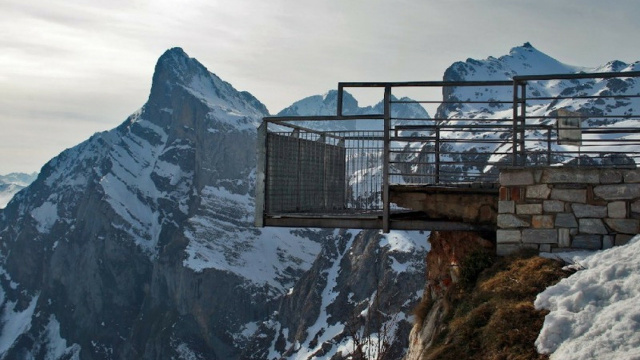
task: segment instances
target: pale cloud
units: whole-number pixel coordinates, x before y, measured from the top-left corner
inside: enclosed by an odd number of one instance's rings
[[[338,81],[377,81],[438,80],[452,62],[507,54],[510,48],[528,41],[541,50],[565,63],[593,67],[614,59],[630,62],[640,59],[638,39],[640,7],[635,0],[608,2],[592,0],[450,0],[407,0],[385,1],[355,0],[234,0],[114,0],[108,1],[64,0],[52,2],[29,0],[4,0],[0,6],[0,125],[0,174],[12,171],[34,171],[62,150],[75,145],[95,132],[115,127],[147,100],[155,61],[168,48],[179,46],[238,89],[251,92],[275,113],[298,99],[335,88]]]

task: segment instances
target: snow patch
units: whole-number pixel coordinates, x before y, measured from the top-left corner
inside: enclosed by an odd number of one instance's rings
[[[390,246],[390,251],[393,251],[408,253],[418,251],[424,251],[430,249],[427,239],[429,235],[429,232],[412,231],[392,231],[387,234],[384,234],[380,241],[380,247]]]
[[[268,228],[258,229],[253,226],[254,206],[253,199],[248,195],[235,194],[226,189],[208,186],[203,189],[200,195],[204,212],[190,218],[184,234],[190,240],[185,250],[187,257],[183,262],[184,266],[198,272],[211,268],[233,273],[261,286],[267,284],[284,294],[293,284],[285,282],[289,268],[307,270],[320,251],[320,245],[290,229],[278,228]]]
[[[47,201],[40,206],[31,211],[31,215],[37,223],[36,226],[37,230],[41,233],[47,233],[59,218],[57,204]]]
[[[81,347],[79,344],[72,344],[71,346],[67,346],[67,341],[60,336],[60,323],[53,314],[49,316],[49,321],[44,332],[44,340],[46,344],[46,351],[45,360],[65,359],[74,360],[79,360]]]
[[[31,328],[31,321],[37,302],[39,295],[35,295],[31,300],[28,307],[20,312],[15,310],[17,302],[5,302],[0,322],[2,331],[0,333],[0,354],[5,354],[7,350],[9,350],[17,339]]]
[[[563,280],[539,294],[535,302],[536,309],[550,309],[536,343],[539,353],[551,354],[551,359],[640,359],[640,292],[640,236],[636,236],[627,245],[596,252],[578,261],[584,269]]]

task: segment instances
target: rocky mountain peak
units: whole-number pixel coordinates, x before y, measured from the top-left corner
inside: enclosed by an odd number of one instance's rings
[[[510,50],[509,54],[498,57],[500,58],[490,57],[480,60],[470,58],[463,62],[457,62],[451,65],[445,72],[443,79],[445,81],[474,81],[497,80],[510,80],[516,75],[554,74],[561,73],[573,73],[583,70],[583,68],[565,64],[555,59],[543,52],[536,49],[531,43],[527,42],[520,46],[514,47]]]
[[[184,107],[185,102],[203,104],[204,108],[194,105],[193,112],[204,112],[207,117],[217,123],[223,123],[225,128],[231,127],[242,130],[254,130],[258,125],[262,117],[268,115],[267,107],[259,101],[252,95],[245,91],[241,92],[209,70],[197,60],[188,56],[183,49],[177,47],[168,50],[159,58],[155,67],[150,95],[146,106],[148,112],[151,108],[156,112],[151,116],[156,124],[164,128],[170,127],[178,119],[184,120],[186,114],[173,114],[174,110]],[[193,127],[188,124],[181,124],[185,126]]]

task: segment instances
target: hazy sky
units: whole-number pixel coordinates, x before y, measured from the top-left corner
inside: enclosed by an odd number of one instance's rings
[[[38,171],[43,164],[61,151],[84,140],[95,132],[113,128],[145,103],[149,93],[155,61],[166,49],[179,46],[237,89],[251,92],[274,113],[302,98],[334,89],[339,81],[379,81],[440,80],[446,68],[454,62],[508,54],[509,49],[529,41],[538,49],[567,64],[594,67],[615,59],[630,62],[640,61],[640,0],[398,0],[394,1],[358,0],[108,0],[1,0],[0,6],[0,173]]]

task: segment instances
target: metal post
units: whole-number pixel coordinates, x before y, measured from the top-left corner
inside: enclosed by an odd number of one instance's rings
[[[344,114],[342,114],[343,98],[343,85],[339,83],[338,85],[337,102],[337,111],[336,113],[338,117],[340,117]]]
[[[267,159],[266,155],[267,137],[267,121],[263,120],[258,129],[257,136],[257,155],[256,153],[257,161],[256,181],[255,198],[255,206],[254,223],[256,227],[264,227],[264,217],[266,193],[265,194],[266,185],[265,187],[266,175],[266,163]]]
[[[387,84],[384,91],[384,112],[383,159],[383,212],[382,227],[384,233],[388,233],[390,229],[390,196],[389,192],[390,154],[390,139],[391,117],[391,87]]]
[[[521,126],[520,130],[521,134],[520,141],[521,161],[520,165],[525,167],[526,163],[526,159],[525,136],[526,114],[526,82],[521,84],[521,112],[520,114]]]
[[[435,166],[435,184],[439,184],[440,182],[440,129],[439,125],[442,123],[440,123],[436,126],[435,133],[436,131],[435,142],[435,160],[434,158]]]
[[[512,166],[517,166],[517,137],[518,131],[517,133],[518,110],[518,85],[515,79],[513,85],[513,117],[512,140]]]
[[[547,166],[550,166],[551,164],[551,136],[552,126],[548,126],[547,129]]]

